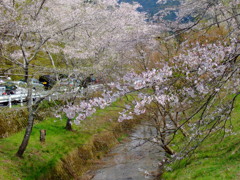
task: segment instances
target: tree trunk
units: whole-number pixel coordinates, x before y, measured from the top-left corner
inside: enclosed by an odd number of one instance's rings
[[[49,58],[54,70],[57,72],[56,70],[56,66],[55,65],[54,60],[50,52],[48,51],[45,52],[48,54]],[[56,80],[59,81],[58,73],[56,73]]]
[[[184,137],[189,137],[189,135],[187,131],[186,131],[184,127],[181,127],[178,123],[178,112],[176,112],[176,118],[175,119],[173,118],[171,113],[168,113],[169,116],[171,121],[172,121],[176,129],[179,128],[179,126],[180,128],[180,130]]]
[[[28,64],[25,64],[24,71],[24,81],[27,82],[28,80],[29,73]]]
[[[29,141],[32,130],[33,125],[34,121],[34,114],[32,110],[32,108],[30,105],[29,109],[28,122],[25,133],[23,140],[19,148],[17,154],[16,152],[16,156],[21,157],[23,156],[23,154],[25,151]]]
[[[36,108],[33,109],[32,102],[32,88],[28,88],[28,96],[27,103],[29,116],[28,114],[28,122],[25,133],[23,140],[19,148],[17,154],[16,152],[16,156],[21,157],[23,156],[24,151],[25,151],[29,141],[32,130],[33,124],[34,124],[34,120],[35,112]],[[29,85],[29,81],[26,82],[28,82],[28,86]],[[28,76],[27,75],[27,80],[28,80]]]
[[[71,122],[71,119],[68,118],[67,121],[65,128],[66,130],[70,131],[74,130],[72,128]]]
[[[162,145],[162,147],[167,154],[172,155],[174,154],[174,151],[167,145]]]

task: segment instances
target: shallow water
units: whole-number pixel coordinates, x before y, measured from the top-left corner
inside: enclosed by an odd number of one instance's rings
[[[158,163],[164,156],[164,154],[159,146],[153,145],[152,143],[142,140],[151,137],[155,133],[153,128],[146,126],[141,125],[136,128],[129,139],[121,144],[115,148],[109,153],[107,157],[103,158],[103,164],[100,169],[94,172],[93,180],[137,180],[154,179],[158,169]]]

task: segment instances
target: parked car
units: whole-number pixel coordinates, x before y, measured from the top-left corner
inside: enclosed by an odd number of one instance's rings
[[[1,91],[4,91],[5,88],[5,92],[2,92],[2,95],[6,95],[15,94],[17,89],[17,87],[14,83],[10,82],[4,82],[6,83],[2,83],[0,86],[1,86]]]
[[[44,85],[40,82],[39,81],[39,80],[32,78],[31,77],[30,82],[34,90],[43,90],[44,89]],[[19,80],[21,81],[14,81],[12,82],[20,87],[26,88],[27,86],[27,82],[23,80]]]
[[[46,90],[50,89],[56,84],[56,80],[57,81],[55,76],[49,75],[42,75],[44,76],[40,76],[39,80],[44,86]]]
[[[81,81],[77,79],[67,78],[65,79],[61,79],[60,82],[60,86],[77,87],[81,84]]]
[[[18,86],[15,94],[27,94],[28,93],[28,89],[23,87]]]
[[[5,83],[5,81],[1,79],[0,78],[0,83]]]
[[[95,74],[91,74],[82,81],[80,86],[84,88],[87,88],[87,86],[92,85],[98,83],[98,81],[94,75]]]
[[[38,90],[36,89],[43,90],[44,89],[44,85],[37,79],[32,78],[31,80],[30,78],[30,82],[33,86],[33,89]]]
[[[0,95],[5,95],[6,93],[6,89],[5,85],[0,85]]]

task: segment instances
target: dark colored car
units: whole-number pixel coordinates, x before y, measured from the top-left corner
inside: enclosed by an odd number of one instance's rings
[[[55,76],[49,75],[42,75],[44,76],[40,76],[39,80],[44,86],[46,90],[47,88],[47,90],[52,88],[56,83],[56,81],[57,81]]]
[[[5,95],[15,94],[16,92],[17,87],[14,83],[10,82],[7,82],[3,83],[0,85],[5,87],[5,92],[2,94]]]
[[[93,74],[89,74],[91,75],[89,76],[82,81],[81,84],[82,87],[85,88],[89,85],[96,84],[98,82],[96,78],[95,78]]]

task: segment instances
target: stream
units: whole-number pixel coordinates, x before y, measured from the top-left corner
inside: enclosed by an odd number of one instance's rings
[[[160,147],[144,140],[142,140],[150,137],[155,134],[154,129],[147,126],[141,125],[135,128],[135,129],[128,139],[113,149],[102,161],[101,167],[99,167],[95,172],[91,172],[93,180],[136,180],[155,179],[158,173],[158,164],[160,160],[164,158],[164,154]]]

